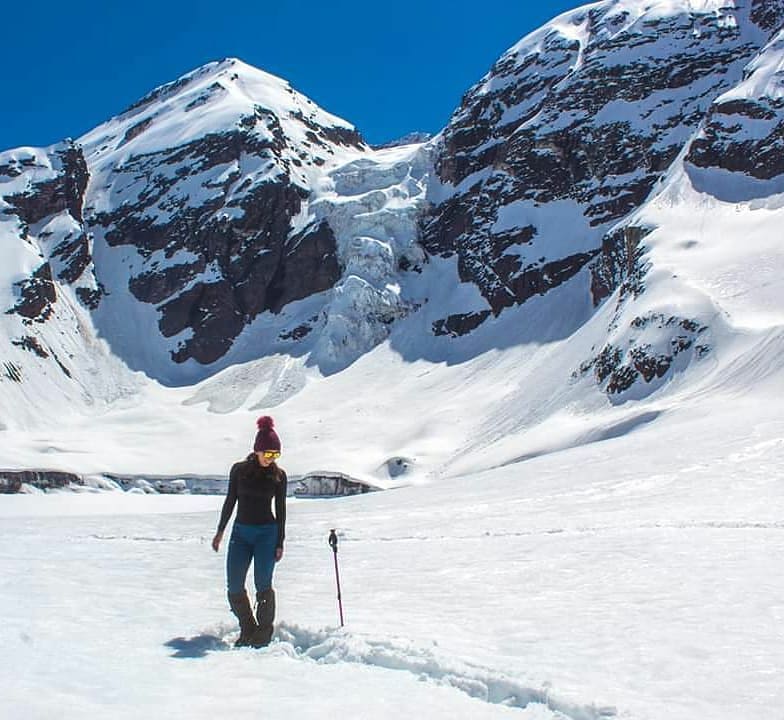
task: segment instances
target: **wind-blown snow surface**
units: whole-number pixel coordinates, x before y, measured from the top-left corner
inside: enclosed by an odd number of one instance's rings
[[[603,440],[489,471],[432,484],[340,500],[290,502],[286,555],[276,571],[280,625],[268,650],[228,650],[237,630],[224,602],[223,559],[209,548],[220,498],[64,494],[6,497],[0,505],[0,553],[4,571],[0,594],[0,672],[7,681],[0,702],[0,716],[23,720],[54,716],[84,720],[112,717],[208,718],[220,714],[277,718],[399,718],[401,713],[431,718],[595,719],[600,717],[734,720],[777,716],[784,700],[781,672],[784,661],[784,579],[775,570],[784,549],[784,490],[778,473],[784,461],[784,421],[778,408],[761,398],[781,396],[782,382],[761,380],[758,395],[728,396],[695,410],[675,409],[619,438],[606,426]],[[332,556],[326,541],[331,526],[340,529],[340,567],[347,626],[338,632]]]

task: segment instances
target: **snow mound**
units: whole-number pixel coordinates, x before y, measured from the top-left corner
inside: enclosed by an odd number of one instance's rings
[[[313,630],[289,623],[281,623],[276,633],[277,642],[269,648],[270,654],[302,658],[324,664],[357,663],[415,674],[420,680],[450,687],[485,702],[534,711],[533,717],[557,720],[599,720],[616,716],[616,708],[592,705],[578,705],[563,701],[553,695],[549,686],[535,688],[495,670],[470,664],[448,657],[433,647],[420,647],[409,641],[397,639],[377,639],[356,635],[344,630]]]

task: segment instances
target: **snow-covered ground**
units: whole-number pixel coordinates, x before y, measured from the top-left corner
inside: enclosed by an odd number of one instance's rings
[[[617,438],[609,427],[604,439],[489,470],[355,498],[291,501],[286,553],[276,573],[280,622],[273,645],[267,650],[228,650],[237,628],[224,602],[223,561],[209,546],[221,499],[214,497],[131,496],[119,493],[8,496],[1,502],[0,674],[5,680],[0,710],[3,718],[206,718],[221,714],[291,718],[499,717],[593,719],[608,715],[638,720],[666,717],[675,720],[776,717],[784,701],[784,576],[776,570],[784,551],[784,416],[774,398],[781,398],[782,382],[770,377],[759,382],[757,392],[716,394],[696,410],[684,405]],[[333,562],[326,535],[338,527],[346,628],[338,631]]]

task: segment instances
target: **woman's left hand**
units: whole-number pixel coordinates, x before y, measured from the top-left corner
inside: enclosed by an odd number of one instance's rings
[[[276,562],[280,561],[283,555],[283,549],[282,547],[278,547],[275,551],[275,560]]]
[[[212,541],[211,545],[213,549],[216,553],[219,551],[219,547],[223,536],[223,532],[218,531],[215,535]]]

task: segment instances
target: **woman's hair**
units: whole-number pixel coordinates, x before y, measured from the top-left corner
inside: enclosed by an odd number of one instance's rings
[[[281,483],[283,479],[283,472],[281,468],[277,464],[274,460],[269,467],[273,468],[275,475],[275,483]]]

